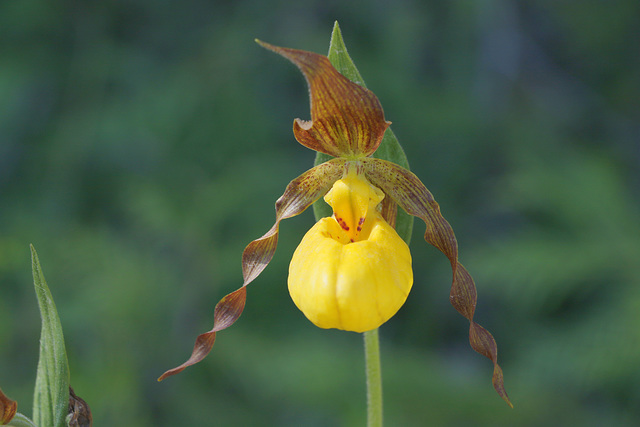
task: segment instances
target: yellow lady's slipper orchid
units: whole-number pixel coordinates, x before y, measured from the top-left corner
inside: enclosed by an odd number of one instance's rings
[[[289,269],[289,292],[295,304],[312,323],[321,328],[334,328],[357,332],[363,332],[377,328],[395,314],[406,300],[412,285],[411,256],[407,245],[381,215],[378,207],[384,196],[383,192],[369,183],[362,174],[358,174],[356,165],[351,164],[345,177],[335,182],[331,190],[323,198],[334,209],[334,215],[320,220],[307,232],[294,254]]]
[[[393,228],[397,206],[426,223],[425,240],[445,254],[452,266],[451,304],[470,322],[469,340],[473,349],[493,361],[493,385],[500,396],[511,405],[504,387],[502,370],[497,362],[497,346],[492,335],[473,320],[477,298],[475,285],[471,276],[459,262],[457,242],[450,226],[441,214],[439,206],[419,178],[408,170],[390,161],[372,157],[380,145],[384,134],[390,124],[385,118],[380,102],[371,91],[340,74],[325,56],[305,51],[279,47],[258,41],[262,46],[287,58],[301,70],[309,86],[311,102],[311,121],[294,119],[293,132],[298,142],[308,148],[334,157],[292,180],[276,203],[276,222],[265,235],[249,243],[242,255],[243,286],[223,298],[215,307],[213,329],[198,336],[190,358],[181,365],[164,373],[159,380],[178,373],[206,357],[214,344],[216,333],[232,325],[242,313],[246,300],[246,288],[266,267],[276,251],[280,221],[301,213],[322,196],[333,209],[333,216],[321,219],[306,234],[296,251],[290,264],[289,288],[293,301],[313,323],[322,328],[335,328],[360,332],[375,329],[395,314],[405,301],[413,283],[410,250]]]

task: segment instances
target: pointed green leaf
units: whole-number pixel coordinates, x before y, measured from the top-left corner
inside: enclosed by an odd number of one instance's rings
[[[42,322],[40,345],[40,352],[34,394],[33,420],[37,426],[65,427],[69,404],[69,371],[62,329],[53,299],[45,280],[35,248],[31,244],[32,268],[35,288],[40,310]]]
[[[329,51],[327,55],[332,65],[343,75],[352,81],[366,88],[364,80],[349,55],[338,24],[336,21],[332,34]],[[379,148],[374,152],[373,157],[390,161],[399,165],[406,169],[409,169],[409,164],[406,156],[392,130],[387,128]],[[395,228],[402,239],[408,244],[410,241],[413,225],[414,218],[402,210],[398,209]],[[313,206],[315,216],[317,220],[323,217],[332,216],[332,209],[321,198]],[[318,152],[314,164],[318,165],[332,158],[329,155]]]
[[[331,37],[329,51],[327,56],[334,67],[343,75],[355,83],[361,86],[366,87],[364,80],[349,55],[345,44],[337,21],[335,21]]]

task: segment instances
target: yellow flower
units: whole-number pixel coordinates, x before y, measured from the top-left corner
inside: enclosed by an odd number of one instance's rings
[[[386,120],[379,100],[371,91],[340,74],[325,56],[305,51],[279,47],[258,41],[262,46],[287,58],[299,68],[307,80],[311,99],[311,120],[294,119],[293,132],[298,142],[309,149],[331,156],[329,160],[312,168],[290,182],[282,195],[276,202],[276,221],[268,232],[248,245],[243,252],[242,261],[244,283],[240,288],[224,297],[215,307],[213,328],[197,337],[191,357],[183,364],[164,373],[161,380],[201,361],[210,351],[215,341],[216,333],[232,325],[242,313],[246,300],[246,288],[266,267],[275,254],[280,222],[301,213],[323,196],[333,210],[333,216],[319,220],[303,238],[292,259],[289,271],[289,291],[296,305],[316,326],[360,332],[375,329],[394,315],[406,300],[413,282],[409,249],[394,229],[398,207],[408,214],[423,220],[426,225],[425,240],[445,254],[452,266],[451,304],[470,322],[469,340],[472,348],[494,362],[493,385],[501,397],[510,404],[503,384],[502,371],[497,362],[497,346],[491,334],[473,320],[477,298],[475,285],[469,273],[459,262],[457,242],[450,226],[441,214],[439,206],[422,182],[410,171],[390,161],[373,157],[390,123]]]
[[[394,315],[404,303],[412,286],[411,256],[407,245],[382,216],[378,207],[385,195],[382,191],[369,183],[364,176],[357,173],[357,165],[352,162],[345,177],[335,182],[331,190],[323,198],[333,209],[335,215],[319,220],[306,234],[291,259],[288,282],[290,294],[295,304],[312,323],[321,328],[334,328],[357,332],[362,332],[375,329]]]

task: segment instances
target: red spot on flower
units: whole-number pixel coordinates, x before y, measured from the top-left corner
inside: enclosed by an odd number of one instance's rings
[[[349,231],[350,227],[347,224],[342,218],[336,217],[336,220],[343,230],[348,231]]]

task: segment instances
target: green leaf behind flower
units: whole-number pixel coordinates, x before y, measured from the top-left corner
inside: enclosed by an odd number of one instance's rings
[[[42,326],[40,344],[40,352],[34,394],[33,420],[37,426],[65,427],[69,404],[69,371],[62,329],[54,301],[45,280],[35,248],[31,244],[32,266],[35,290],[39,305],[42,321]]]
[[[336,21],[332,34],[328,56],[330,62],[342,75],[361,86],[366,87],[364,80],[349,55],[338,24]],[[406,169],[409,169],[409,162],[404,152],[392,130],[387,128],[381,143],[377,150],[373,153],[372,157],[390,161],[399,165]],[[402,239],[408,244],[410,242],[414,218],[401,209],[398,209],[395,226],[396,230]],[[332,215],[332,209],[323,199],[319,199],[313,206],[314,213],[316,220]],[[331,159],[332,157],[326,154],[318,152],[315,160],[314,165],[318,165]]]

